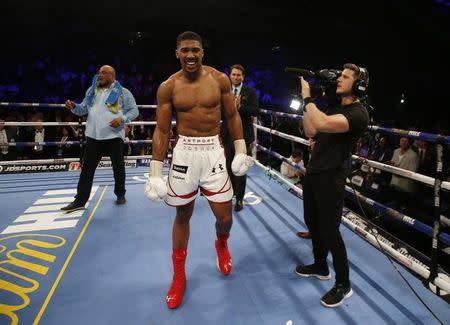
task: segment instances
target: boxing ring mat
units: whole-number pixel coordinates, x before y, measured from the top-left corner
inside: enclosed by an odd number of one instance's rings
[[[233,261],[233,273],[226,278],[217,270],[216,263],[214,218],[204,196],[197,197],[193,216],[186,265],[187,285],[182,306],[174,311],[166,307],[165,296],[172,278],[171,237],[175,209],[164,204],[149,201],[143,194],[146,166],[127,170],[127,204],[115,206],[114,183],[111,170],[97,170],[92,195],[86,210],[64,214],[57,210],[72,201],[79,175],[75,172],[36,173],[0,175],[0,324],[109,324],[276,324],[285,325],[289,320],[296,324],[438,324],[406,285],[383,254],[343,225],[341,230],[347,249],[354,295],[338,308],[329,309],[320,305],[320,298],[333,286],[334,274],[330,256],[329,263],[333,280],[321,281],[315,278],[301,278],[293,273],[296,264],[312,263],[311,242],[297,237],[295,232],[305,230],[302,201],[284,188],[260,169],[254,166],[248,176],[244,210],[234,213],[234,221],[229,246]],[[420,280],[402,267],[398,266],[422,298],[445,323],[450,323],[450,305],[423,287]]]

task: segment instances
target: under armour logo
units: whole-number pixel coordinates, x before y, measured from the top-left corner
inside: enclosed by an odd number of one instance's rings
[[[222,164],[218,164],[218,167],[217,168],[221,169],[219,170],[222,171],[224,170],[224,168]],[[216,171],[216,167],[214,167],[212,169],[212,173],[215,173]]]

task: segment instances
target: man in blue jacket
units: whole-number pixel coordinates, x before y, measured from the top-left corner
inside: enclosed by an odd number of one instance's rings
[[[115,79],[116,75],[114,68],[105,64],[99,69],[98,74],[94,77],[92,85],[87,91],[84,99],[81,104],[76,104],[70,100],[65,101],[65,106],[75,114],[81,116],[87,114],[86,131],[86,144],[84,156],[84,161],[77,188],[77,193],[73,202],[60,210],[71,211],[83,209],[90,196],[95,170],[103,155],[107,155],[111,158],[115,182],[114,192],[117,197],[116,203],[120,205],[125,203],[125,187],[124,144],[124,125],[137,117],[139,113],[134,97],[129,90],[121,86],[119,82]]]

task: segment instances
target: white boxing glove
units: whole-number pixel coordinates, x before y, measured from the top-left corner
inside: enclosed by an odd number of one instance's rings
[[[234,140],[235,155],[231,165],[231,168],[234,175],[238,176],[242,176],[246,174],[249,169],[254,163],[253,159],[247,155],[246,145],[244,139]]]
[[[144,192],[147,197],[151,200],[156,201],[163,201],[167,195],[167,186],[163,179],[162,175],[163,161],[153,160],[150,163],[150,167],[149,176],[146,182]]]

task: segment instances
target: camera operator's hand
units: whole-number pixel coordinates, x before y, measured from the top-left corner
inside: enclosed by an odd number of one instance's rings
[[[303,98],[311,97],[311,92],[309,83],[302,77],[300,77],[301,85],[301,93]]]

